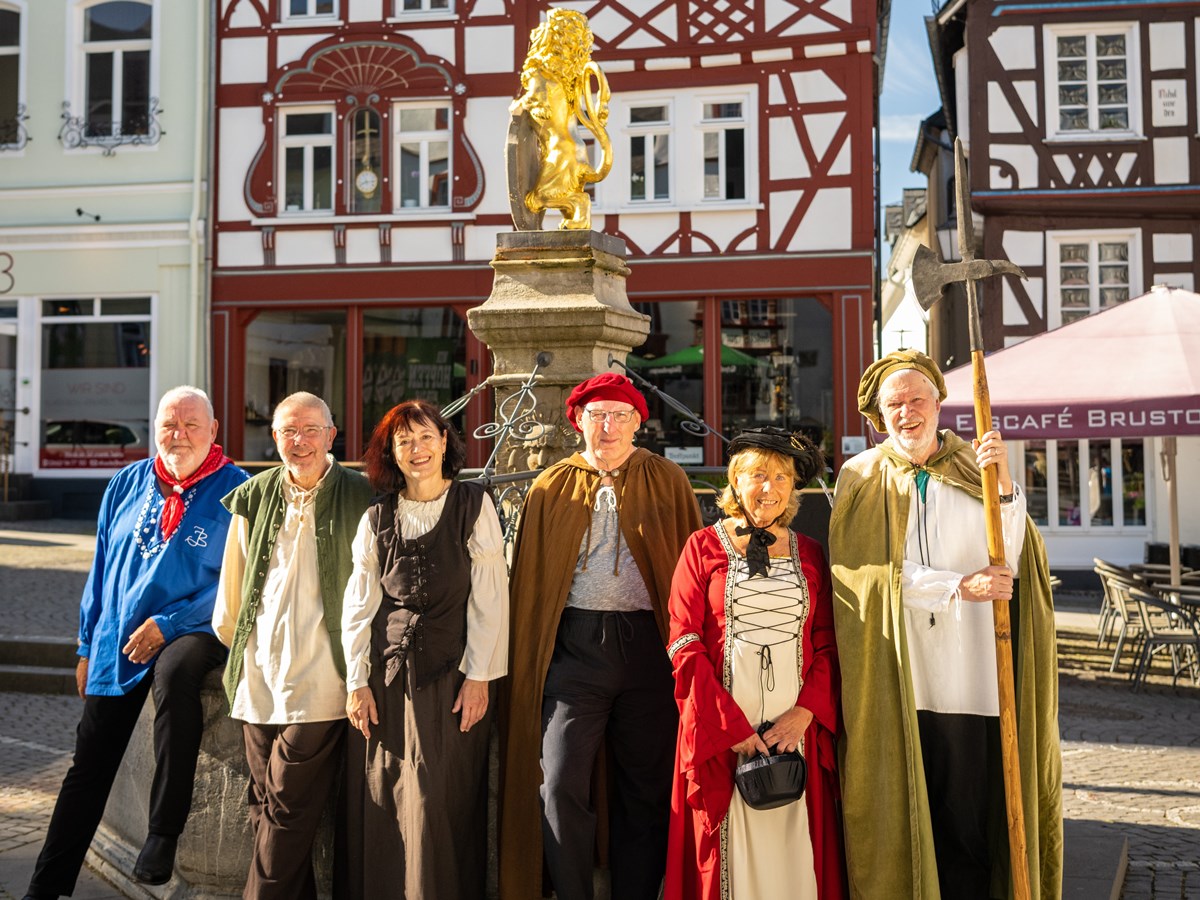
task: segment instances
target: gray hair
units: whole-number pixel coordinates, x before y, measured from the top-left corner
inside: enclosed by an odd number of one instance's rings
[[[214,408],[210,399],[206,392],[196,387],[189,385],[182,385],[170,389],[163,394],[159,402],[155,418],[157,422],[162,416],[163,410],[168,406],[181,400],[192,399],[199,401],[204,405],[210,420],[215,418]]]
[[[912,372],[920,376],[920,378],[927,386],[931,397],[936,400],[939,394],[938,388],[934,383],[924,372],[914,367],[910,369],[903,369],[893,372],[884,379],[876,393],[874,400],[875,408],[881,415],[883,411],[882,402],[882,392],[887,383],[897,376],[908,372]]]
[[[279,402],[275,408],[272,420],[272,430],[276,430],[282,413],[286,409],[296,407],[319,410],[323,415],[326,425],[331,428],[334,424],[331,412],[326,402],[316,395],[305,391],[300,391],[289,395]]]

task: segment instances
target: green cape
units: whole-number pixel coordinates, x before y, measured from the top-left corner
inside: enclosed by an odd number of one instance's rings
[[[940,900],[938,879],[901,605],[901,576],[909,504],[916,468],[896,453],[889,441],[846,462],[839,475],[829,535],[837,644],[842,674],[843,733],[839,748],[848,870],[852,898]],[[1018,739],[1028,861],[1033,900],[1057,900],[1061,894],[1062,866],[1061,763],[1057,719],[1057,664],[1052,596],[1044,544],[1032,521],[1027,521],[1019,573],[1019,614],[1013,625]],[[925,464],[932,477],[981,498],[981,481],[972,446],[945,430],[941,449]],[[993,892],[999,882],[1008,896],[1007,852],[1003,853],[1004,871],[993,878]]]

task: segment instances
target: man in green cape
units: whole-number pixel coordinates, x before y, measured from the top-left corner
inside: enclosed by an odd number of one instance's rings
[[[843,735],[839,747],[850,894],[855,898],[934,900],[1008,898],[1010,874],[998,723],[998,696],[992,602],[1011,602],[1020,776],[1033,900],[1057,900],[1062,891],[1061,765],[1057,724],[1057,659],[1048,566],[1041,537],[1025,513],[1025,497],[1011,478],[1003,439],[993,430],[973,445],[936,425],[946,386],[935,362],[920,352],[900,350],[874,363],[863,375],[858,394],[859,409],[888,440],[846,462],[839,475],[830,532],[836,635],[842,670]],[[986,546],[980,467],[997,465],[1007,566],[990,566]]]

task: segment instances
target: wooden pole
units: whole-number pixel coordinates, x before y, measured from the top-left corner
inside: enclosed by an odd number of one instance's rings
[[[1013,900],[1031,900],[1018,748],[1010,608],[1009,603],[993,601],[999,698],[999,718],[1013,894]],[[1007,565],[1003,537],[998,484],[998,465],[988,465],[981,470],[989,562],[994,566]],[[972,355],[976,432],[979,439],[992,427],[991,405],[982,349],[974,349]]]

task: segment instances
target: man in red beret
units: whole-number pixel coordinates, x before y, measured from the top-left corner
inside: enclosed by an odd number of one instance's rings
[[[500,846],[500,896],[506,900],[543,896],[543,859],[558,900],[591,900],[598,821],[604,816],[603,786],[610,783],[607,834],[612,896],[628,900],[655,900],[664,872],[677,713],[671,668],[666,652],[670,580],[685,540],[703,524],[686,474],[675,464],[632,443],[648,413],[646,402],[626,376],[609,372],[584,381],[572,391],[566,403],[567,418],[582,435],[585,449],[543,471],[528,491],[516,545],[511,586],[511,664],[503,707]],[[599,783],[594,776],[606,740],[614,764]]]

